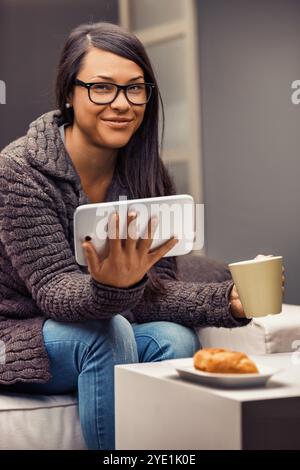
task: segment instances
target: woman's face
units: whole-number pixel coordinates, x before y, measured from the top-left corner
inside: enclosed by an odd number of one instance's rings
[[[95,104],[91,102],[88,96],[88,90],[80,86],[74,86],[71,102],[74,110],[74,123],[90,142],[101,147],[118,149],[126,145],[141,124],[144,116],[146,105],[131,105],[127,100],[122,89],[113,103],[102,105]],[[106,51],[92,47],[86,54],[76,78],[84,82],[92,83],[101,82],[110,82],[118,84],[131,84],[144,82],[144,75],[143,71],[135,62]],[[109,120],[119,119],[129,119],[126,124],[119,127]]]

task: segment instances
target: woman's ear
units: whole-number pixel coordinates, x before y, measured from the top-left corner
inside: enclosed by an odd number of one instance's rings
[[[73,93],[70,93],[66,98],[65,107],[69,109],[69,108],[73,107]]]

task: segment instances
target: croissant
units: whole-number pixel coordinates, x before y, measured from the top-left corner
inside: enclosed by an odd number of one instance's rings
[[[259,372],[255,364],[245,353],[219,348],[205,348],[197,351],[194,355],[193,360],[195,368],[202,371],[218,373],[233,373],[240,374],[257,373]]]

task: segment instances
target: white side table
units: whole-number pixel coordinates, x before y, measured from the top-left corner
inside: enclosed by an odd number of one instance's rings
[[[115,366],[116,386],[116,448],[120,450],[129,449],[176,450],[227,449],[300,449],[300,365],[293,365],[290,352],[263,356],[251,356],[258,364],[285,369],[270,379],[266,387],[242,389],[222,389],[205,386],[182,380],[175,371],[175,366],[190,366],[193,359],[183,359],[153,363]]]

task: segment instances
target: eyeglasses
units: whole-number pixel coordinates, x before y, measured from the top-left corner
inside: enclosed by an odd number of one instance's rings
[[[151,83],[140,83],[124,85],[119,85],[112,83],[108,82],[88,83],[82,81],[76,78],[73,84],[87,88],[90,101],[94,103],[99,105],[108,104],[112,103],[117,97],[120,91],[124,89],[125,96],[127,100],[130,104],[137,105],[141,105],[145,104],[151,99],[152,91],[155,87],[155,85]]]

